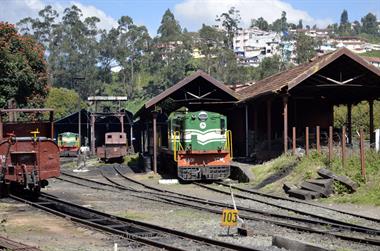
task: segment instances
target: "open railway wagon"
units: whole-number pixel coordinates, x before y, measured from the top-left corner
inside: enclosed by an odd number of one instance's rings
[[[214,180],[226,178],[230,176],[230,164],[232,157],[232,136],[231,131],[227,130],[227,117],[218,113],[206,111],[186,112],[188,111],[177,111],[170,114],[168,121],[168,148],[162,148],[160,164],[161,168],[168,165],[173,166],[179,178],[184,181],[207,180]]]
[[[102,147],[97,147],[96,151],[97,157],[101,160],[106,162],[109,161],[117,161],[121,162],[123,159],[128,153],[128,148],[127,137],[126,133],[120,132],[110,132],[105,134],[105,143]]]
[[[48,185],[48,178],[60,176],[60,168],[59,149],[53,138],[53,132],[54,128],[53,119],[53,109],[9,109],[7,110],[0,110],[0,164],[1,168],[0,177],[0,195],[6,195],[10,189],[18,191],[31,190],[35,195],[39,195],[40,189]],[[43,120],[45,114],[49,114],[49,121]]]
[[[58,136],[57,142],[60,150],[60,156],[77,156],[79,149],[80,149],[79,134],[70,132],[59,133]]]

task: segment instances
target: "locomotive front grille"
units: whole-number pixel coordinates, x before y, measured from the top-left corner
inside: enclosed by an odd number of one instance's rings
[[[230,166],[201,166],[197,167],[196,166],[192,167],[178,167],[178,176],[183,180],[189,181],[200,180],[215,180],[227,178],[230,176]]]

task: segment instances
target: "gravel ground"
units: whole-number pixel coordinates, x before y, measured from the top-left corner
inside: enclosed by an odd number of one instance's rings
[[[228,237],[224,236],[227,230],[219,226],[220,216],[213,214],[196,210],[144,200],[144,206],[141,206],[141,199],[133,198],[129,196],[123,199],[130,201],[127,206],[128,208],[127,216],[137,217],[140,220],[202,235],[209,237],[244,245],[262,248],[267,248],[271,246],[272,236],[278,235],[319,245],[322,239],[324,248],[335,249],[342,248],[346,249],[363,250],[371,250],[370,246],[358,244],[342,241],[332,237],[328,237],[312,234],[307,234],[275,226],[262,222],[247,222],[249,226],[253,228],[255,233],[254,237]],[[124,168],[123,172],[132,177],[141,180],[147,184],[201,198],[209,199],[231,203],[231,197],[210,191],[191,184],[181,185],[158,185],[157,179],[151,175],[135,175],[128,170]],[[140,189],[143,187],[132,183],[118,176],[111,166],[99,167],[108,176],[119,183]],[[250,201],[237,199],[237,203],[245,206],[252,207],[263,210],[271,210],[277,213],[286,211],[261,203],[253,203]],[[112,210],[114,214],[123,215],[114,206],[109,205],[104,200],[99,204],[94,207],[106,207],[107,209],[102,208],[102,210]],[[102,181],[106,181],[96,172],[89,172],[81,175],[96,179]],[[117,207],[124,205],[121,201]],[[151,211],[152,207],[155,211]]]
[[[247,225],[253,230],[254,235],[250,237],[241,237],[236,234],[236,228],[231,228],[232,235],[226,236],[227,229],[220,226],[221,215],[206,212],[184,207],[134,197],[132,192],[117,192],[97,190],[73,184],[53,178],[45,192],[78,204],[123,217],[146,222],[220,240],[265,250],[281,250],[271,245],[273,236],[280,236],[320,246],[333,250],[380,250],[378,247],[343,241],[327,235],[320,235],[300,232],[259,221],[246,221]],[[0,209],[5,206],[6,210],[1,210],[0,217],[7,219],[3,233],[10,238],[16,239],[27,244],[38,246],[45,250],[111,250],[114,242],[122,244],[122,240],[115,240],[115,237],[92,230],[40,211],[27,206],[2,200],[0,204]],[[127,167],[119,167],[120,171],[133,178],[142,181],[147,184],[173,191],[198,197],[227,203],[231,203],[231,197],[210,191],[191,184],[158,185],[159,177],[152,174],[135,174]],[[107,182],[100,174],[99,169],[107,176],[120,183],[138,189],[143,189],[140,185],[133,184],[120,177],[110,165],[98,166],[89,167],[88,173],[74,173],[69,169],[62,168],[63,170],[79,176],[101,181]],[[247,200],[236,199],[237,204],[257,209],[279,213],[289,213],[288,211],[264,204]],[[118,250],[147,250],[146,247],[132,246],[129,242],[123,247]],[[35,231],[33,222],[44,222],[43,227]],[[10,231],[17,226],[16,219],[20,221],[21,230]],[[25,208],[20,212],[19,207]]]
[[[292,208],[296,208],[297,210],[301,210],[309,213],[321,216],[326,217],[337,219],[343,222],[351,223],[380,230],[380,223],[353,216],[326,209],[300,203],[296,203],[291,201],[280,200],[269,198],[262,196],[239,191],[235,191],[235,194],[243,195],[248,197],[266,202],[272,203],[292,209]],[[237,199],[238,201],[242,200],[243,204],[241,205],[250,206],[255,205],[260,202],[254,202],[247,200]],[[219,185],[213,185],[214,188],[225,191],[229,191],[229,188]],[[346,211],[352,210],[348,206]],[[269,206],[267,207],[272,209],[276,207]],[[380,214],[380,210],[377,210],[378,214]],[[356,214],[356,210],[352,212]]]

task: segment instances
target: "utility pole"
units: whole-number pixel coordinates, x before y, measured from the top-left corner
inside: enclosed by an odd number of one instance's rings
[[[77,89],[78,95],[78,127],[79,143],[79,147],[81,147],[81,129],[81,110],[80,105],[81,101],[80,94],[80,89],[78,83],[78,82],[83,80],[86,78],[82,77],[74,77],[73,79],[75,83],[75,89]]]

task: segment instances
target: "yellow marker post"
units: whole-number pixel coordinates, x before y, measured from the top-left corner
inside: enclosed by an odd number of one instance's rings
[[[228,227],[228,236],[229,234],[230,227],[232,227],[237,226],[238,222],[238,210],[232,209],[223,209],[222,213],[221,224],[222,226],[227,227]]]

